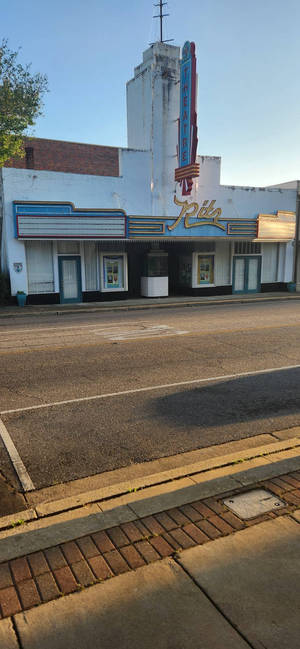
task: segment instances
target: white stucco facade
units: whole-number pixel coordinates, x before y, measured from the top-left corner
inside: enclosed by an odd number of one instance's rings
[[[181,186],[175,180],[174,171],[177,166],[177,150],[179,103],[180,48],[157,42],[144,53],[142,64],[137,67],[127,87],[128,148],[119,150],[119,177],[104,176],[31,169],[2,168],[1,172],[2,216],[1,267],[10,274],[12,296],[21,291],[35,299],[61,301],[65,282],[65,302],[72,298],[72,273],[77,273],[77,299],[104,299],[104,294],[137,295],[146,290],[140,286],[160,284],[151,277],[170,277],[158,291],[185,292],[229,292],[233,290],[266,290],[290,282],[293,277],[294,242],[287,225],[294,217],[297,191],[292,183],[267,188],[226,186],[220,184],[221,158],[198,155],[199,177],[195,179],[190,196],[182,196]],[[111,219],[123,216],[126,221],[126,231],[117,240],[109,230]],[[272,226],[267,239],[259,238],[259,215],[267,215]],[[155,263],[153,257],[154,250],[164,252],[169,261],[162,266],[158,252]],[[107,232],[103,239],[97,235],[97,226],[102,223]],[[25,230],[20,228],[22,218]]]

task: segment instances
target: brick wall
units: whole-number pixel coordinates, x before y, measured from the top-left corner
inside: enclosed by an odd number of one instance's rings
[[[118,148],[96,145],[68,142],[55,140],[35,138],[27,138],[24,144],[26,155],[24,158],[12,159],[5,163],[5,167],[11,167],[24,169],[29,168],[37,170],[46,170],[60,172],[106,176],[119,176]]]

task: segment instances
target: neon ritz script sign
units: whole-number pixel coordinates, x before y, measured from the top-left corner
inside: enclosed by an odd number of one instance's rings
[[[188,41],[183,45],[180,78],[180,107],[179,130],[178,155],[179,166],[175,171],[175,180],[180,183],[182,191],[182,195],[190,195],[193,183],[193,178],[199,176],[199,166],[196,162],[197,138],[196,90],[196,67],[195,44]]]

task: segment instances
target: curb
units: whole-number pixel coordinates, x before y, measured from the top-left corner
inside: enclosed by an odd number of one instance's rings
[[[218,496],[226,493],[239,492],[260,482],[300,469],[300,437],[288,440],[276,442],[205,461],[156,474],[137,481],[135,487],[128,488],[128,483],[123,483],[59,501],[42,504],[29,510],[0,519],[0,563],[9,560],[84,536],[108,528],[161,512],[168,509],[188,504],[194,501]]]
[[[181,307],[195,307],[230,304],[239,304],[260,302],[279,301],[300,300],[300,295],[284,294],[280,296],[250,297],[241,297],[225,299],[211,299],[203,298],[203,301],[191,301],[162,303],[136,304],[132,305],[128,304],[120,305],[91,306],[91,307],[86,306],[68,309],[61,309],[61,305],[56,305],[52,308],[45,310],[40,310],[30,311],[31,306],[25,306],[24,309],[18,310],[14,312],[4,313],[0,311],[0,319],[28,316],[67,315],[73,315],[77,313],[111,312],[118,311],[138,311],[152,309],[161,309]]]

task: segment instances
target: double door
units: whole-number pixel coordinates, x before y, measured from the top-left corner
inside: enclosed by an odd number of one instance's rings
[[[260,292],[261,284],[261,257],[252,255],[250,256],[235,256],[233,259],[233,284],[232,289],[233,293],[255,293]]]

